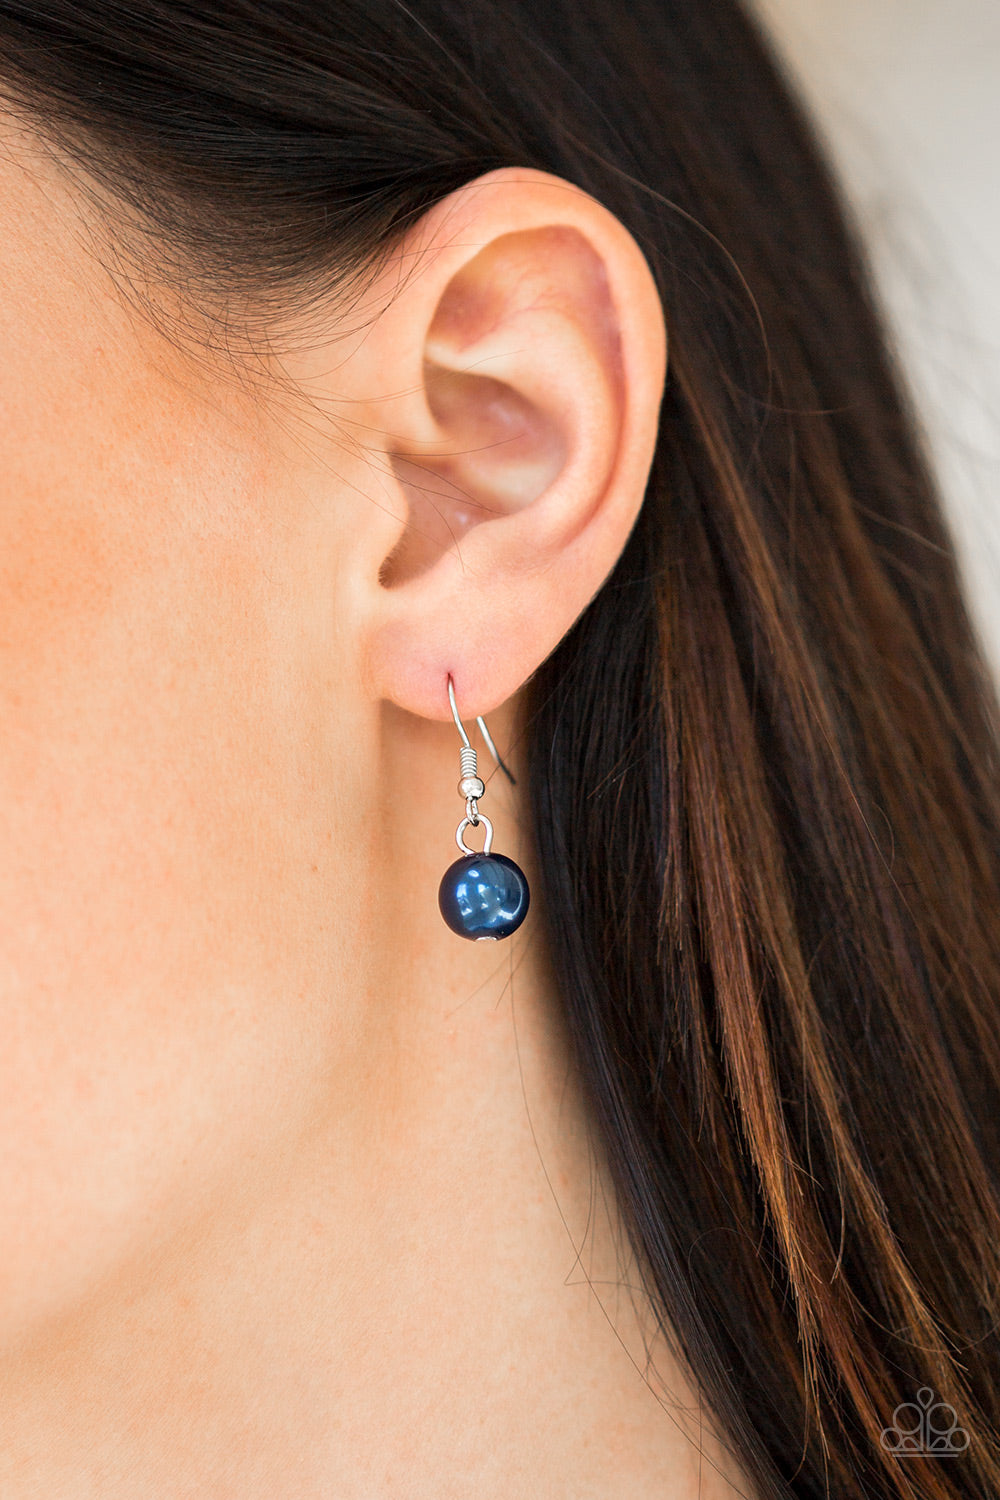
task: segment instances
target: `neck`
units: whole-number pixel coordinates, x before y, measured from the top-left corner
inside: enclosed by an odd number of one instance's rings
[[[338,1494],[439,1494],[459,1474],[478,1476],[477,1493],[505,1494],[522,1457],[545,1493],[563,1493],[582,1472],[618,1493],[629,1464],[642,1474],[653,1461],[672,1482],[692,1473],[698,1455],[642,1377],[651,1328],[628,1288],[630,1268],[619,1259],[613,1202],[603,1165],[594,1153],[537,936],[529,932],[522,947],[464,944],[479,966],[474,987],[450,980],[411,1023],[406,1004],[386,1005],[355,1038],[324,1047],[320,1028],[304,1009],[295,1022],[310,1029],[315,1077],[274,1080],[270,1136],[248,1144],[241,1171],[197,1194],[169,1237],[147,1244],[79,1306],[7,1356],[2,1368],[5,1431],[0,1484],[4,1496],[216,1493],[236,1496]],[[211,1135],[199,1143],[196,1183],[206,1182],[213,1148]],[[662,1350],[657,1362],[676,1395],[684,1380]],[[594,1447],[581,1451],[580,1433],[592,1434]]]

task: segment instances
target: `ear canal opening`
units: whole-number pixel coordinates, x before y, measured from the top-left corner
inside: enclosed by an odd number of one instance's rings
[[[448,549],[461,549],[462,538],[470,528],[524,508],[552,482],[566,457],[546,417],[508,384],[487,375],[457,371],[427,360],[424,365],[428,405],[441,430],[454,438],[454,447],[427,455],[391,453],[390,460],[397,483],[406,496],[408,512],[404,530],[380,568],[379,583],[386,588],[396,587],[428,570]]]
[[[391,460],[393,472],[407,499],[407,519],[400,536],[380,567],[378,581],[385,588],[397,587],[429,570],[443,553],[452,548],[460,549],[462,537],[471,525],[484,518],[484,507],[480,506],[447,476],[444,457],[421,459],[393,454]]]

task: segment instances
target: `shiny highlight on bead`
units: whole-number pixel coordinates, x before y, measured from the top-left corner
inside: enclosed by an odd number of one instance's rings
[[[506,855],[492,853],[466,855],[453,863],[444,874],[439,889],[439,909],[448,927],[458,935],[471,940],[497,940],[511,935],[523,923],[528,911],[530,896],[527,880],[519,866]]]

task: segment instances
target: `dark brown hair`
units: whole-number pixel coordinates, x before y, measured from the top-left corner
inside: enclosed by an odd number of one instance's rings
[[[534,835],[547,889],[546,931],[589,1100],[651,1296],[762,1497],[977,1497],[1000,1492],[1000,1365],[997,1335],[1000,1127],[1000,827],[997,702],[963,603],[953,553],[906,390],[886,342],[859,241],[805,116],[752,21],[726,0],[153,0],[138,6],[114,0],[0,0],[0,74],[5,92],[146,227],[166,262],[180,245],[189,290],[267,313],[367,272],[430,205],[478,174],[503,165],[538,167],[572,180],[618,215],[646,253],[663,298],[671,349],[660,436],[642,513],[614,574],[526,689],[524,731]],[[939,1462],[906,1462],[888,1448],[895,1409],[924,1389],[954,1408],[965,1450]]]

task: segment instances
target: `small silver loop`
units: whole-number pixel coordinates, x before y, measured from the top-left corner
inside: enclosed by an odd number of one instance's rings
[[[478,812],[478,799],[471,796],[466,799],[466,820],[473,826],[477,826],[484,816]]]
[[[491,821],[486,815],[478,813],[478,822],[486,827],[486,835],[483,850],[479,852],[468,847],[463,836],[466,828],[473,825],[473,820],[468,817],[462,819],[456,832],[456,841],[460,850],[466,855],[472,855],[478,853],[489,855],[491,851],[493,839],[493,826]]]

